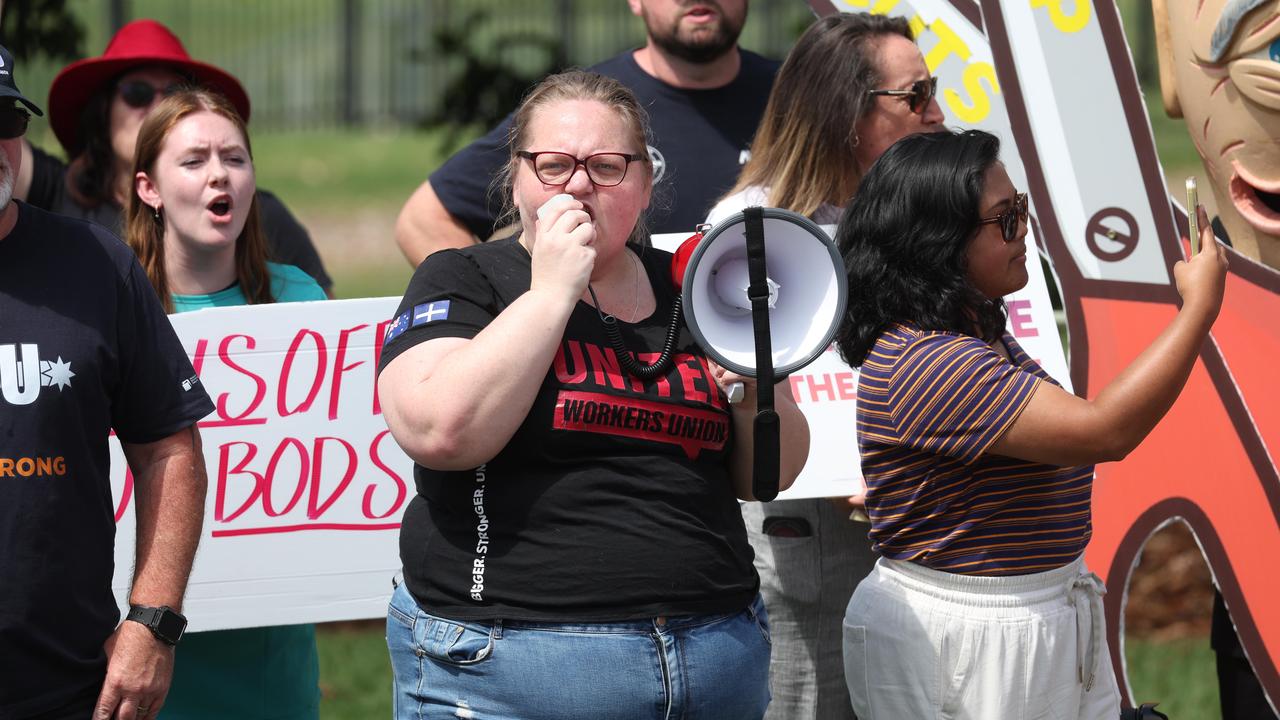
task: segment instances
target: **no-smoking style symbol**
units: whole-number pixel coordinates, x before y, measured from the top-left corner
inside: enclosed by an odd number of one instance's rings
[[[1091,217],[1086,227],[1086,243],[1089,250],[1099,259],[1110,262],[1118,262],[1128,257],[1136,249],[1139,238],[1139,229],[1134,216],[1124,209],[1116,207],[1108,207],[1100,210]],[[1115,249],[1104,249],[1103,242],[1108,246]]]

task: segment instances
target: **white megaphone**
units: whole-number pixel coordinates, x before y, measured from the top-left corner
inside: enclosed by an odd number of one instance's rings
[[[830,237],[807,217],[782,209],[762,208],[773,374],[780,379],[815,361],[833,340],[843,316],[847,299],[847,282],[842,258]],[[683,271],[682,299],[687,325],[700,347],[721,366],[745,376],[757,377],[755,336],[750,301],[745,216],[739,212],[710,229],[693,248]]]
[[[741,375],[757,378],[757,412],[754,423],[753,493],[758,500],[772,500],[779,492],[780,422],[773,403],[773,384],[817,359],[830,345],[843,318],[847,299],[847,282],[843,262],[831,238],[814,223],[801,215],[781,209],[753,207],[731,216],[700,237],[690,238],[674,257],[673,277],[680,279],[684,319],[698,345],[718,364]],[[729,388],[730,401],[734,401],[734,388]]]

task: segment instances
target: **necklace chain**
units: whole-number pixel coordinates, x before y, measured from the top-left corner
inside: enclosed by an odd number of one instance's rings
[[[634,295],[633,308],[628,320],[628,322],[635,322],[638,309],[640,290],[640,270],[638,266],[638,261],[633,253],[632,253],[624,247],[623,252],[627,254],[631,261],[635,278],[635,290]]]
[[[638,312],[642,272],[639,267],[639,261],[630,251],[624,248],[623,252],[628,255],[635,279],[634,288],[634,298],[632,311],[625,322],[634,323]],[[602,319],[606,316],[617,317],[617,315],[607,313],[602,307],[593,287],[588,283],[588,289],[596,308]]]

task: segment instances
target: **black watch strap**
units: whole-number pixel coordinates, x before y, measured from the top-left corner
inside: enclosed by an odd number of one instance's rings
[[[147,627],[156,638],[171,646],[175,646],[184,634],[187,623],[187,619],[181,614],[167,606],[154,607],[135,605],[131,605],[126,620],[140,623]]]

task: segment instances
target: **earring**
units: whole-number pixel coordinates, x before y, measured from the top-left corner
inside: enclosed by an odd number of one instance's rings
[[[156,205],[158,206],[153,206],[153,216],[156,221],[159,222],[161,221],[161,211],[160,206]]]
[[[855,134],[854,140],[852,146],[855,148],[859,146],[860,142],[860,136],[856,135]]]

